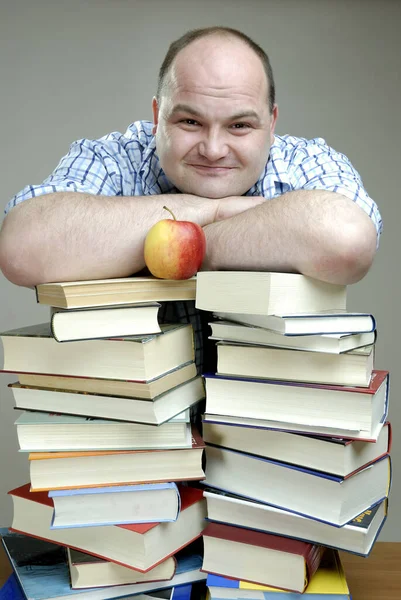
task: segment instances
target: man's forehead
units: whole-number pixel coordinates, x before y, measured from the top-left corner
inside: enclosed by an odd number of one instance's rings
[[[176,115],[190,115],[196,118],[204,118],[207,113],[202,105],[180,102],[173,103],[168,106],[167,113],[168,118],[174,117]],[[229,112],[225,112],[224,115],[226,120],[234,121],[244,119],[254,120],[255,121],[260,122],[263,116],[256,110],[252,108],[243,106],[245,107],[237,109],[235,108]]]
[[[220,85],[224,86],[231,81],[236,84],[246,80],[252,81],[254,86],[266,88],[267,81],[262,62],[259,56],[243,41],[230,36],[213,35],[196,40],[180,51],[175,58],[171,66],[168,78],[168,84],[173,87],[180,86],[183,82],[191,81],[195,84],[202,86],[202,82],[213,82],[217,87]]]

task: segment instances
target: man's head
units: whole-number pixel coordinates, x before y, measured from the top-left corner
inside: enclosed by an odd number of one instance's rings
[[[261,48],[241,32],[226,28],[215,27],[189,32],[171,45],[160,70],[157,96],[153,101],[153,109],[157,150],[161,165],[167,176],[180,191],[210,198],[217,198],[243,194],[254,185],[264,169],[274,137],[274,127],[277,115],[273,76],[268,58]]]

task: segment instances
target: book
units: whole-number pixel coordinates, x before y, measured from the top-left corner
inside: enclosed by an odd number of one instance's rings
[[[140,450],[69,452],[37,452],[29,454],[31,487],[33,491],[82,488],[164,482],[199,480],[204,478],[204,473],[202,469],[202,458],[204,442],[194,427],[192,433],[192,448],[148,450]]]
[[[380,432],[377,442],[373,443],[369,442],[296,434],[279,430],[259,429],[220,423],[203,422],[203,440],[208,444],[238,451],[323,472],[345,477],[391,452],[391,425],[387,422]]]
[[[218,523],[210,523],[203,532],[204,548],[204,559],[202,569],[207,572],[243,580],[255,583],[302,593],[318,567],[321,559],[323,550],[320,546],[300,541]]]
[[[7,553],[18,580],[18,589],[23,590],[23,599],[28,600],[66,600],[75,596],[81,600],[105,600],[136,595],[137,600],[142,600],[139,594],[186,584],[190,582],[202,581],[206,579],[206,574],[201,572],[202,558],[197,554],[188,554],[180,552],[175,555],[177,564],[175,574],[170,580],[155,582],[128,584],[123,586],[119,585],[108,587],[95,587],[87,589],[71,589],[70,578],[65,549],[58,545],[49,543],[42,540],[11,532],[4,529],[0,530],[3,536],[1,541]]]
[[[244,581],[211,574],[207,575],[207,584],[211,600],[294,600],[309,597],[313,600],[351,600],[349,589],[338,552],[326,550],[323,555],[317,571],[313,574],[303,594],[295,594],[266,586],[260,586]]]
[[[63,528],[135,523],[152,523],[176,521],[180,510],[180,497],[176,483],[158,483],[127,486],[118,486],[98,488],[82,488],[74,490],[50,490],[48,496],[53,499],[54,511],[51,527],[52,529]]]
[[[18,583],[15,573],[12,573],[3,584],[0,581],[0,600],[25,600],[24,596]]]
[[[342,354],[337,354],[278,348],[274,347],[247,345],[235,343],[217,342],[217,370],[218,374],[247,377],[318,383],[335,385],[369,387],[374,361],[374,346],[367,346],[363,348]]]
[[[196,281],[195,277],[185,280],[164,280],[149,276],[150,277],[133,277],[99,280],[47,283],[36,286],[36,294],[37,302],[55,307],[70,309],[74,308],[104,306],[138,303],[186,300],[195,300]]]
[[[50,413],[26,411],[15,421],[20,451],[25,452],[76,451],[121,450],[145,450],[165,448],[187,448],[192,446],[192,440],[190,418],[190,411],[186,410],[158,427],[152,425],[67,415],[56,413]]]
[[[131,582],[139,585],[148,581],[153,583],[153,588],[158,588],[161,581],[163,586],[174,577],[185,572],[190,572],[197,568],[199,569],[202,563],[202,548],[199,542],[199,538],[145,574],[114,563],[70,548],[66,548],[69,573],[73,590],[81,590],[87,588],[96,588],[116,586],[125,586]]]
[[[371,441],[376,441],[387,418],[389,398],[389,372],[375,370],[372,374],[370,384],[367,388],[323,385],[269,380],[244,379],[210,375],[205,375],[206,389],[206,408],[205,421],[290,431]]]
[[[97,418],[109,420],[127,421],[139,424],[143,427],[165,424],[205,398],[204,384],[201,377],[196,377],[175,387],[149,401],[127,397],[102,395],[93,393],[61,390],[27,386],[16,383],[9,385],[14,397],[16,408],[25,410],[65,414],[76,416]]]
[[[194,347],[192,326],[188,325],[161,325],[162,333],[143,336],[90,340],[60,344],[52,337],[49,324],[45,323],[12,330],[1,334],[4,351],[4,371],[95,377],[107,379],[115,379],[147,381],[165,373],[179,366],[194,360]]]
[[[369,345],[374,344],[376,339],[376,331],[372,332],[352,334],[308,335],[287,335],[258,327],[246,326],[232,322],[224,321],[209,322],[212,332],[210,339],[245,344],[252,344],[262,346],[271,346],[281,348],[290,348],[296,350],[303,350],[338,354]]]
[[[271,315],[261,315],[218,312],[214,314],[216,318],[251,326],[268,329],[276,333],[288,336],[298,336],[322,334],[350,334],[373,333],[376,328],[376,322],[373,315],[365,313],[345,312],[347,311],[336,312],[324,311],[324,312]]]
[[[212,446],[206,446],[206,485],[237,495],[264,503],[327,523],[338,527],[342,526],[366,510],[388,497],[391,480],[391,465],[389,456],[385,456],[369,466],[345,478],[247,454]],[[270,485],[260,485],[260,481],[268,481]]]
[[[219,271],[203,271],[197,274],[196,291],[196,308],[212,312],[239,313],[245,313],[263,315],[278,315],[290,313],[299,313],[325,311],[341,311],[346,309],[346,286],[327,283],[303,275],[273,272]]]
[[[53,500],[45,493],[35,493],[29,490],[29,483],[9,492],[13,500],[14,514],[11,529],[15,532],[42,539],[106,559],[141,572],[147,572],[199,537],[202,531],[206,514],[206,502],[202,495],[202,491],[188,486],[180,486],[181,510],[176,522],[145,524],[133,524],[63,529],[50,529],[53,513]]]
[[[25,373],[18,373],[18,381],[23,386],[32,387],[49,388],[55,390],[60,390],[82,392],[105,395],[150,400],[152,400],[185,382],[195,377],[197,373],[195,362],[190,362],[174,369],[153,379],[144,381],[109,379],[86,377],[63,376],[47,374]]]
[[[204,495],[207,500],[208,519],[236,526],[263,531],[274,534],[286,536],[333,548],[342,550],[363,556],[368,556],[382,528],[387,517],[387,509],[388,501],[384,500],[360,514],[341,527],[337,527],[281,509],[237,496],[216,489],[206,488]]]
[[[133,305],[108,307],[104,308],[100,307],[89,309],[69,309],[52,308],[50,323],[52,335],[56,341],[61,342],[125,336],[131,336],[157,333],[161,331],[158,321],[159,302]]]
[[[73,589],[82,589],[94,587],[119,586],[130,584],[137,584],[149,582],[156,582],[166,580],[171,580],[175,573],[176,567],[176,562],[174,557],[170,557],[146,573],[142,573],[115,563],[66,547],[68,565],[71,581],[71,585]]]

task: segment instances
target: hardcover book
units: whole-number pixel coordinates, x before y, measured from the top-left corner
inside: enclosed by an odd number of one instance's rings
[[[345,311],[339,312],[323,311],[325,312],[315,313],[272,315],[263,315],[241,314],[219,312],[214,315],[217,318],[246,325],[267,329],[285,336],[300,336],[344,334],[358,334],[370,332],[374,333],[376,326],[376,322],[372,315],[365,313],[350,313]],[[303,339],[298,341],[303,344]]]
[[[7,553],[18,580],[18,589],[22,590],[24,600],[66,600],[75,596],[81,600],[106,600],[146,593],[154,590],[170,588],[174,586],[186,585],[191,582],[202,581],[206,579],[206,575],[200,571],[203,558],[198,554],[177,553],[176,558],[177,564],[175,574],[171,579],[158,582],[139,583],[106,587],[95,587],[87,589],[71,589],[70,578],[65,549],[58,545],[34,538],[0,529],[3,545]]]
[[[178,518],[175,522],[119,525],[64,529],[50,529],[53,516],[53,500],[45,493],[41,492],[34,493],[29,490],[29,483],[9,492],[12,497],[14,509],[14,515],[11,529],[16,532],[75,549],[142,572],[147,572],[199,537],[204,527],[204,521],[206,514],[206,503],[201,490],[185,486],[180,486],[181,508]]]
[[[106,487],[98,488],[82,488],[74,490],[49,490],[49,497],[53,499],[54,513],[51,525],[51,529],[137,523],[152,523],[176,521],[180,510],[180,495],[176,483],[158,483],[139,485]]]
[[[345,310],[346,306],[346,287],[320,281],[300,274],[236,271],[202,271],[197,274],[196,299],[196,305],[198,309],[214,312],[223,311],[227,313],[245,313],[262,315],[313,312],[328,310],[334,311]]]
[[[217,342],[217,370],[218,374],[233,376],[296,381],[335,385],[369,387],[374,363],[374,346],[367,346],[354,351],[341,354],[324,353],[273,347],[249,345],[225,342]]]
[[[191,325],[161,325],[161,333],[148,336],[137,336],[83,341],[60,344],[52,337],[49,323],[44,323],[5,332],[1,334],[4,350],[4,371],[64,375],[113,379],[147,381],[163,374],[179,366],[194,360],[193,332]]]
[[[258,327],[246,326],[237,323],[225,321],[217,321],[209,323],[213,333],[209,339],[246,344],[251,344],[316,352],[339,354],[365,346],[374,344],[376,339],[376,332],[372,331],[361,333],[348,334],[312,335],[287,335]]]
[[[244,581],[211,574],[207,575],[207,584],[211,600],[293,600],[304,597],[313,600],[351,600],[349,589],[339,555],[336,551],[325,550],[319,566],[302,595],[296,594],[266,586],[257,585]]]
[[[273,587],[287,589],[291,591],[303,592],[311,578],[318,568],[322,556],[323,548],[309,543],[250,530],[216,523],[210,523],[203,533],[204,545],[204,553],[203,570],[210,573],[237,578],[261,585],[269,585]]]
[[[213,446],[206,446],[206,479],[205,484],[218,489],[308,517],[339,527],[388,497],[391,480],[391,463],[388,455],[365,468],[360,470],[345,478],[251,455]],[[260,481],[268,481],[270,485],[260,485]]]
[[[179,449],[102,451],[33,453],[29,454],[30,468],[30,480],[33,491],[65,489],[119,485],[180,481],[199,480],[204,478],[204,473],[202,469],[202,456],[204,448],[204,442],[194,427],[192,433],[192,447]]]
[[[70,310],[57,308],[52,308],[50,323],[52,335],[56,341],[60,342],[140,335],[157,333],[161,331],[158,319],[159,303],[141,304],[100,308]]]
[[[216,376],[209,374],[205,375],[207,397],[205,421],[248,426],[258,428],[264,428],[371,441],[376,441],[387,418],[389,397],[389,373],[385,371],[374,371],[368,388],[324,385],[285,381]],[[244,398],[252,398],[252,402],[244,402]]]
[[[34,373],[18,373],[18,380],[21,386],[45,388],[55,390],[60,390],[132,398],[136,399],[151,400],[188,381],[196,377],[197,372],[195,363],[191,362],[180,366],[164,374],[150,380],[144,381],[109,379],[86,377],[63,376],[48,374],[47,375]]]
[[[391,427],[389,422],[382,428],[376,443],[317,436],[296,434],[272,429],[251,428],[229,424],[203,422],[203,439],[208,444],[238,451],[323,472],[345,477],[390,453],[391,445]]]
[[[183,411],[192,407],[205,398],[204,384],[202,378],[196,377],[171,389],[150,401],[142,399],[103,395],[85,392],[68,391],[26,386],[17,383],[9,384],[14,397],[15,403],[17,408],[33,411],[40,411],[78,416],[107,419],[108,420],[127,421],[145,425],[161,425],[174,418]],[[160,438],[164,435],[160,433]]]
[[[362,513],[341,527],[333,527],[332,525],[291,512],[215,489],[207,487],[204,493],[207,500],[208,519],[214,521],[236,526],[263,531],[274,534],[286,536],[333,548],[347,551],[362,556],[368,556],[383,526],[387,516],[387,499]]]
[[[37,302],[55,307],[66,308],[94,307],[99,306],[109,306],[117,304],[123,304],[185,300],[195,300],[196,277],[186,280],[163,280],[150,276],[148,277],[133,277],[99,280],[94,280],[70,282],[48,283],[37,285],[36,290]]]

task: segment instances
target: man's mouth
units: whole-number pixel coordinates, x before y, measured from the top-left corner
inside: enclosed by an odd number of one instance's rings
[[[190,167],[196,170],[200,173],[211,175],[217,175],[226,174],[236,168],[232,166],[210,165],[205,165],[192,163],[188,163]]]

